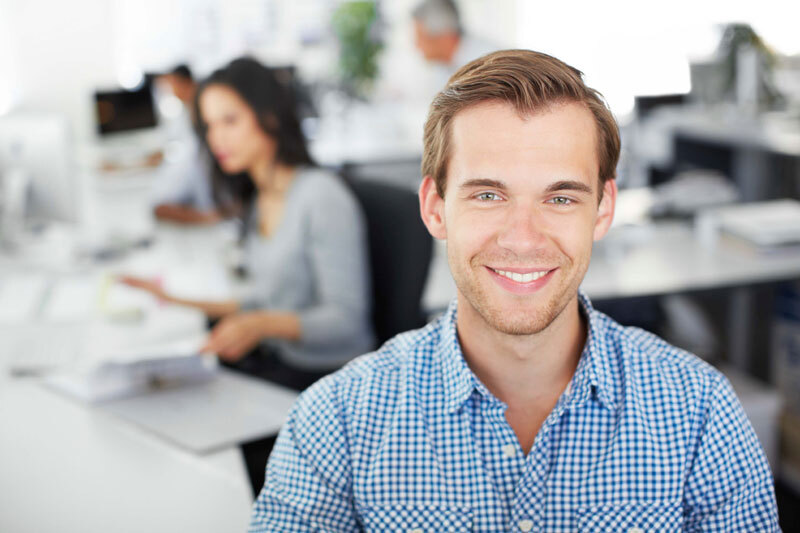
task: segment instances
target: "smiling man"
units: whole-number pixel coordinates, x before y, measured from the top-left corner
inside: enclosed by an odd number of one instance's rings
[[[300,398],[281,433],[267,469],[267,481],[254,507],[252,531],[398,531],[565,532],[778,531],[771,474],[760,446],[727,380],[709,365],[641,330],[623,327],[595,310],[578,289],[589,265],[593,242],[603,237],[611,224],[616,197],[615,173],[620,147],[617,125],[597,92],[584,85],[580,72],[547,55],[526,51],[502,51],[480,58],[459,70],[432,104],[425,129],[424,178],[419,193],[422,218],[433,236],[445,241],[458,295],[446,313],[423,329],[403,334],[315,385]]]

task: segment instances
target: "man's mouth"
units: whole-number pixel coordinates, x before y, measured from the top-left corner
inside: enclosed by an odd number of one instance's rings
[[[494,272],[506,278],[518,283],[528,283],[536,280],[548,274],[553,269],[548,269],[522,272],[498,269],[488,267]]]

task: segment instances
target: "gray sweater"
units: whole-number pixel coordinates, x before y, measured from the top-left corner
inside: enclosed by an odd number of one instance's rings
[[[370,316],[371,293],[366,232],[363,214],[352,193],[340,179],[325,170],[300,167],[287,192],[283,216],[274,232],[267,238],[258,231],[258,211],[254,210],[244,248],[246,266],[252,281],[252,290],[242,301],[242,308],[294,312],[299,315],[301,324],[301,340],[293,342],[272,339],[265,342],[276,348],[288,365],[307,370],[327,370],[337,368],[353,357],[372,350],[374,338]]]

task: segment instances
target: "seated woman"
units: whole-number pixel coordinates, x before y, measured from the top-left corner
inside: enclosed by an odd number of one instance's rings
[[[213,157],[213,184],[215,200],[221,213],[240,217],[244,228],[245,267],[252,282],[252,293],[241,301],[205,302],[180,299],[165,293],[155,282],[127,277],[121,281],[149,291],[168,302],[200,308],[211,318],[219,319],[204,349],[249,373],[301,390],[354,356],[374,349],[369,303],[371,298],[365,227],[360,207],[346,185],[331,173],[314,167],[296,113],[292,91],[278,80],[270,69],[251,59],[238,59],[214,73],[198,87],[195,102],[201,137]]]

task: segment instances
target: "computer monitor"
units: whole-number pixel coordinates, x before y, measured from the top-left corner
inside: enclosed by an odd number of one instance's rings
[[[98,133],[103,136],[111,134],[153,128],[157,125],[157,117],[150,78],[146,78],[141,87],[133,90],[96,91],[94,95]]]
[[[0,180],[11,175],[24,177],[26,190],[24,212],[26,218],[79,222],[80,181],[74,161],[74,154],[67,117],[51,113],[19,113],[0,117]]]
[[[635,97],[635,110],[637,118],[641,119],[645,118],[658,108],[666,106],[675,106],[685,104],[688,100],[688,95],[683,93],[677,93],[675,94],[669,94],[638,96]]]

